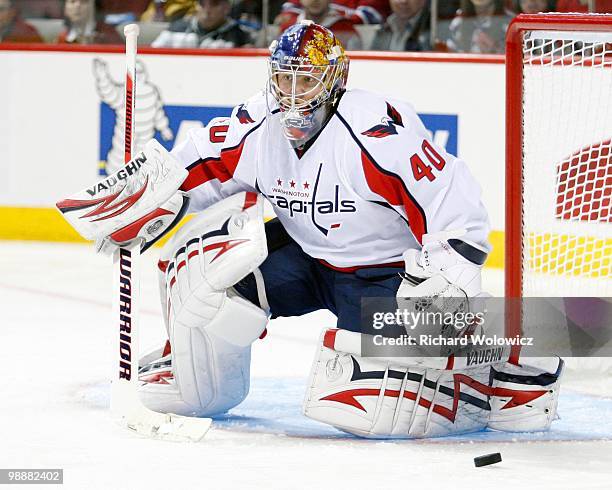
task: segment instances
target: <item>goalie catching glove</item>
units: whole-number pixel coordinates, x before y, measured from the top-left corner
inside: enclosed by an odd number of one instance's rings
[[[404,253],[405,269],[402,282],[397,292],[398,306],[406,311],[431,313],[444,316],[447,320],[433,324],[420,323],[412,326],[411,335],[431,334],[446,338],[458,338],[474,332],[477,326],[482,325],[482,319],[466,321],[467,315],[486,312],[484,301],[489,295],[481,291],[481,269],[487,256],[485,252],[455,237],[465,235],[464,230],[453,232],[446,232],[423,235],[423,245],[421,250],[410,249]],[[451,355],[455,350],[442,344],[440,355]]]
[[[463,296],[469,298],[478,296],[482,293],[481,286],[481,270],[487,256],[486,252],[464,241],[457,239],[464,231],[423,235],[423,245],[421,250],[408,249],[403,255],[406,273],[398,291],[397,297],[424,296],[437,296],[448,297]],[[416,286],[421,294],[414,294]]]
[[[150,140],[145,146],[144,150],[119,170],[103,180],[67,199],[58,202],[57,206],[69,223],[87,240],[96,240],[96,250],[111,254],[118,246],[126,245],[136,240],[142,240],[141,250],[145,250],[161,237],[177,223],[187,210],[189,200],[186,195],[178,190],[188,174],[187,170],[160,144],[155,140]]]

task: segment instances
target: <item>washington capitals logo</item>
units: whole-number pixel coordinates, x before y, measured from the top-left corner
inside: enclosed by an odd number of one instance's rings
[[[401,115],[399,113],[392,105],[386,102],[387,108],[387,115],[382,119],[382,123],[375,126],[361,133],[363,135],[376,138],[382,138],[397,134],[397,130],[396,126],[404,127]]]
[[[266,194],[260,190],[277,209],[293,218],[298,214],[309,215],[312,223],[318,231],[327,236],[330,230],[340,228],[341,222],[333,223],[327,228],[319,223],[319,217],[335,215],[341,213],[357,213],[356,201],[341,198],[339,185],[334,186],[333,199],[317,199],[323,163],[321,163],[313,183],[306,181],[301,184],[303,189],[295,187],[300,183],[293,180],[287,181],[280,178],[275,181],[277,185],[272,188],[272,193]],[[341,219],[341,214],[337,218]]]
[[[254,123],[255,121],[250,115],[246,108],[244,104],[241,104],[238,108],[236,115],[236,116],[241,124],[245,124]]]

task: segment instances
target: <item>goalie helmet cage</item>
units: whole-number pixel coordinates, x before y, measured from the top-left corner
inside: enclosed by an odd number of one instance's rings
[[[592,14],[535,14],[517,16],[509,26],[506,43],[506,195],[505,288],[507,298],[573,296],[612,297],[611,263],[612,259],[612,142],[612,15]],[[520,334],[520,321],[507,322],[507,335]]]

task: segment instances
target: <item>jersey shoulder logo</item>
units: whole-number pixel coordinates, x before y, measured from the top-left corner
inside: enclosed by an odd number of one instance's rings
[[[397,134],[397,126],[404,127],[402,118],[400,114],[390,103],[386,102],[387,110],[387,115],[383,117],[381,124],[376,125],[369,129],[361,133],[363,135],[376,138],[382,138]]]
[[[241,104],[238,108],[236,115],[236,116],[241,124],[245,124],[254,123],[255,121],[250,115],[246,108],[244,104]]]

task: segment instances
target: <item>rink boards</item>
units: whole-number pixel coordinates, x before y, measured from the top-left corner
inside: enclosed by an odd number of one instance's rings
[[[0,218],[3,223],[0,239],[22,239],[75,241],[79,239],[51,208],[54,202],[97,180],[118,155],[122,142],[122,87],[124,59],[120,48],[83,47],[79,48],[32,45],[10,47],[0,47],[0,105],[3,109],[0,119],[0,157],[5,177],[0,182]],[[359,87],[406,100],[412,103],[437,143],[466,161],[481,184],[484,202],[490,212],[494,250],[487,265],[501,268],[503,263],[504,107],[504,57],[495,56],[356,53],[352,56],[349,87]],[[144,48],[140,55],[141,64],[138,82],[136,123],[137,143],[156,136],[169,149],[181,140],[189,129],[206,124],[212,117],[229,114],[230,109],[264,87],[267,74],[266,50],[160,51]]]

